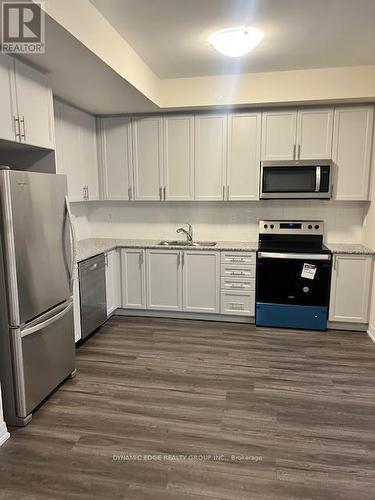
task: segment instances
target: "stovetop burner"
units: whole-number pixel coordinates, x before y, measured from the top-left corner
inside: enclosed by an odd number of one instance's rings
[[[297,220],[291,221],[273,221],[259,221],[259,251],[276,252],[308,253],[331,254],[330,250],[323,244],[324,225],[324,221],[301,221]]]

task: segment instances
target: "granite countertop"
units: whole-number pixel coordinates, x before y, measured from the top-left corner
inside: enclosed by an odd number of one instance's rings
[[[336,254],[340,253],[341,254],[347,254],[370,255],[375,255],[375,251],[361,244],[352,244],[339,243],[335,244],[325,244],[330,249],[332,253]]]
[[[128,248],[149,248],[178,249],[189,248],[189,250],[208,250],[247,251],[258,251],[258,242],[230,241],[218,241],[214,247],[202,246],[187,247],[175,246],[166,246],[158,244],[161,240],[135,239],[123,239],[101,238],[91,238],[78,241],[77,246],[77,260],[81,261],[94,256],[119,247]],[[325,245],[334,253],[365,255],[375,255],[375,251],[361,244],[352,244],[338,243],[336,244],[329,244]]]
[[[128,248],[143,248],[182,249],[187,248],[190,250],[212,250],[243,251],[256,251],[258,248],[258,242],[228,241],[218,241],[215,246],[196,246],[190,247],[166,245],[157,244],[162,240],[134,239],[122,239],[100,238],[90,238],[88,239],[78,241],[77,246],[77,262],[81,261],[119,247]]]

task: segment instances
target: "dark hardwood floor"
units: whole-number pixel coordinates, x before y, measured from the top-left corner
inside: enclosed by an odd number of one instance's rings
[[[36,414],[28,427],[12,431],[11,439],[0,449],[0,499],[46,499],[206,500],[219,499],[289,500],[294,499],[375,500],[375,346],[364,333],[335,332],[325,333],[260,329],[248,325],[177,320],[114,317],[77,352],[78,377],[67,381]]]

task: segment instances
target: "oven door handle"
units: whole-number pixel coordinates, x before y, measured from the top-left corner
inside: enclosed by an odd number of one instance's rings
[[[258,258],[286,259],[301,260],[312,260],[327,261],[331,260],[331,255],[329,254],[299,253],[285,253],[263,252],[258,252]]]
[[[315,192],[318,192],[319,194],[321,187],[321,168],[322,167],[318,166],[316,168],[316,179]]]

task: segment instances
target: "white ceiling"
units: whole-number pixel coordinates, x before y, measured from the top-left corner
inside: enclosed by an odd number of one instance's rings
[[[157,75],[162,78],[174,78],[221,74],[256,72],[375,64],[375,0],[89,0],[131,45]],[[231,59],[217,53],[206,41],[210,33],[229,26],[253,25],[265,31],[265,39],[251,54],[239,59]]]

